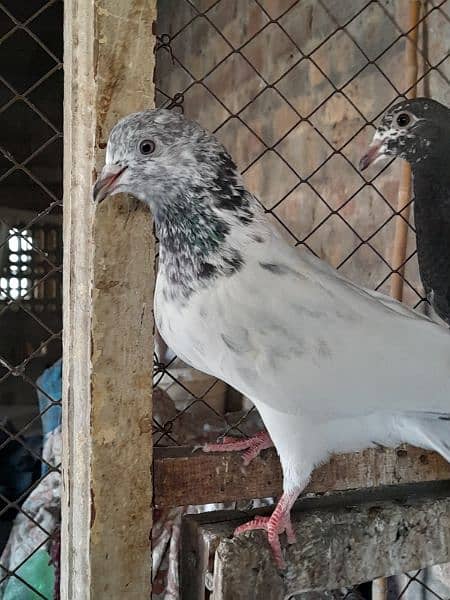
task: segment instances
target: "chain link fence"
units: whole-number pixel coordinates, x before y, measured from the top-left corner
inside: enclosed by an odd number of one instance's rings
[[[409,0],[315,0],[182,0],[175,5],[160,0],[158,8],[156,60],[156,106],[181,111],[215,133],[234,157],[249,189],[257,196],[269,217],[293,246],[304,246],[360,284],[390,294],[394,277],[401,277],[403,302],[425,313],[428,307],[418,273],[413,219],[409,215],[409,204],[398,209],[399,163],[372,167],[363,176],[357,168],[382,114],[393,103],[414,92],[450,104],[450,0],[420,1],[416,20],[410,22],[414,3]],[[226,435],[249,435],[262,427],[251,404],[223,383],[192,370],[175,358],[159,339],[155,357],[154,441],[156,445],[194,445]],[[391,597],[449,597],[450,587],[439,587],[428,572],[421,572],[390,580]],[[394,246],[399,219],[407,224],[408,233],[404,259],[395,265]]]
[[[405,83],[405,59],[415,27],[408,26],[409,1],[310,2],[249,0],[238,2],[182,0],[174,11],[170,3],[159,3],[156,72],[157,106],[182,111],[214,132],[236,160],[249,189],[259,198],[267,213],[293,245],[303,245],[359,283],[389,294],[393,275],[402,277],[404,302],[424,311],[426,302],[418,274],[413,223],[397,210],[398,170],[387,164],[371,171],[368,180],[360,174],[357,163],[372,136],[378,119],[393,102],[416,88],[419,95],[429,95],[445,103],[450,101],[449,16],[449,1],[423,2],[418,20],[417,77],[412,84]],[[169,394],[173,404],[171,415],[155,415],[155,444],[174,445],[190,442],[182,433],[189,429],[189,413],[196,412],[212,423],[198,435],[209,438],[221,428],[220,435],[245,433],[243,425],[251,411],[222,383],[188,370],[162,348],[156,358],[155,383]],[[396,219],[407,220],[410,233],[404,261],[394,269],[392,258]],[[229,410],[244,406],[242,413]]]
[[[357,164],[373,135],[378,119],[391,104],[417,88],[417,95],[427,95],[448,104],[450,100],[450,62],[448,44],[450,28],[449,1],[422,2],[418,19],[417,76],[412,83],[405,82],[405,57],[417,26],[409,26],[410,0],[341,2],[336,0],[304,1],[247,0],[243,2],[182,0],[175,11],[170,4],[160,3],[157,29],[156,106],[182,111],[214,132],[235,158],[248,187],[259,198],[266,212],[293,245],[303,245],[357,282],[388,294],[394,275],[402,277],[404,302],[420,310],[426,310],[426,301],[418,273],[413,222],[397,209],[398,170],[389,164],[373,169],[364,178]],[[216,428],[221,419],[224,434],[240,432],[248,411],[236,421],[226,416],[227,408],[239,406],[236,395],[219,382],[197,375],[180,364],[163,345],[155,359],[155,383],[173,398],[175,414],[155,420],[156,445],[186,443],[174,434],[176,420],[201,407],[212,419]],[[392,260],[396,220],[406,220],[409,232],[405,259],[395,269]]]
[[[405,58],[414,30],[408,23],[409,0],[346,1],[334,0],[180,0],[159,3],[156,85],[157,105],[183,111],[216,133],[234,156],[249,188],[258,196],[269,216],[293,245],[304,245],[359,283],[388,293],[394,273],[402,276],[404,301],[423,310],[425,301],[417,270],[413,224],[408,218],[409,238],[404,264],[392,268],[392,254],[396,220],[406,218],[397,211],[398,170],[388,165],[371,171],[365,179],[356,166],[381,114],[392,102],[414,89],[450,105],[450,62],[447,43],[450,36],[450,1],[422,1],[418,23],[417,81],[405,85]],[[0,588],[5,598],[17,598],[20,585],[40,598],[51,597],[46,589],[53,587],[58,598],[58,577],[44,569],[49,557],[58,572],[60,457],[60,394],[57,383],[61,370],[62,156],[62,57],[63,5],[61,0],[0,0],[0,315],[2,331],[0,347]],[[155,360],[155,402],[154,439],[156,445],[192,445],[230,434],[249,435],[262,427],[258,416],[247,400],[225,385],[182,364],[159,339]],[[406,597],[416,585],[439,598],[449,597],[426,579],[422,571],[397,582],[397,597]]]
[[[57,383],[62,363],[53,364],[61,357],[62,303],[62,213],[63,3],[57,0],[43,1],[0,0],[0,328],[0,596],[6,600],[20,597],[47,598],[60,597],[55,565],[59,562],[60,481],[60,392]]]

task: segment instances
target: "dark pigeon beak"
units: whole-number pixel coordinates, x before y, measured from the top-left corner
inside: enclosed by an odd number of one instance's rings
[[[100,203],[109,195],[113,193],[116,188],[121,175],[126,170],[127,166],[117,165],[105,165],[93,188],[93,198],[95,202]]]
[[[360,171],[363,171],[370,165],[378,158],[384,155],[384,147],[383,140],[374,140],[369,146],[367,153],[362,157],[359,163],[359,167]]]

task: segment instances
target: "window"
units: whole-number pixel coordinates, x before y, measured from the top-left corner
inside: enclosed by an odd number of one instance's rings
[[[31,277],[32,245],[32,238],[31,231],[12,227],[9,231],[9,235],[2,252],[0,249],[0,259],[2,264],[0,264],[0,300],[30,299],[30,291],[32,283]]]
[[[15,302],[25,302],[35,313],[46,312],[54,312],[61,309],[62,299],[61,263],[62,259],[62,231],[60,225],[52,224],[42,224],[25,227],[18,225],[14,227],[3,227],[3,233],[0,222],[0,302],[9,304],[13,310]]]

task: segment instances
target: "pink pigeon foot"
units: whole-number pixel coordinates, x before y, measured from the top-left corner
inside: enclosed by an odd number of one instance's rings
[[[270,517],[265,517],[259,516],[247,523],[240,526],[234,531],[234,535],[238,535],[245,532],[257,529],[262,529],[266,531],[268,536],[268,541],[272,551],[276,565],[281,570],[285,568],[285,562],[283,558],[279,537],[282,533],[286,533],[288,544],[296,543],[296,538],[290,517],[290,511],[300,491],[296,490],[290,492],[284,493],[280,499],[275,509]]]
[[[240,451],[244,450],[242,457],[243,461],[246,466],[255,458],[259,455],[262,450],[272,447],[274,445],[269,435],[266,431],[262,431],[250,438],[236,438],[228,436],[224,437],[221,443],[211,444],[206,444],[201,448],[205,452],[223,452]]]

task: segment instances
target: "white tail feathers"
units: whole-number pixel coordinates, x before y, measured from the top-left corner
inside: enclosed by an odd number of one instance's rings
[[[396,421],[397,428],[402,442],[410,444],[419,447],[436,451],[446,460],[450,463],[450,414],[446,413],[433,413],[435,412],[423,413],[416,412],[398,417]]]

